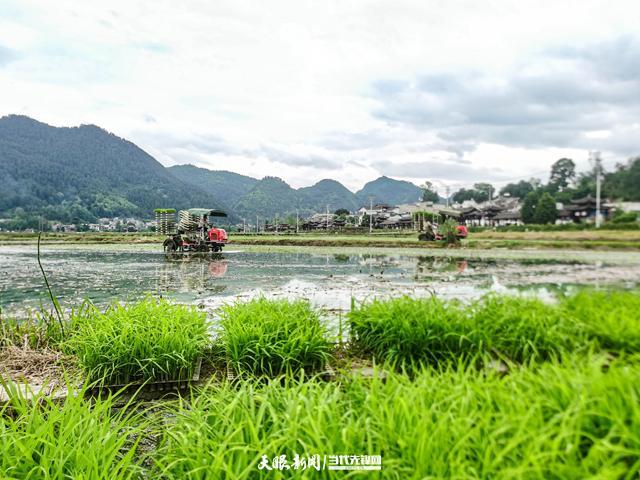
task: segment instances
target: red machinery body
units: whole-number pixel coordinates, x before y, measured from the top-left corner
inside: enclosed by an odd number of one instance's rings
[[[215,242],[220,243],[224,245],[228,239],[227,234],[225,230],[220,228],[213,227],[208,230],[208,236],[210,242]]]
[[[424,230],[419,234],[418,239],[422,241],[440,241],[445,239],[443,234],[436,224],[427,223],[424,227]],[[461,239],[467,238],[468,234],[468,228],[464,225],[456,225],[456,238]]]

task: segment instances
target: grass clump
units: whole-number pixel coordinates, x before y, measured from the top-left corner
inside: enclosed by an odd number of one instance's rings
[[[114,478],[131,479],[141,477],[142,467],[137,461],[139,443],[144,434],[144,419],[129,408],[113,410],[114,396],[91,401],[84,399],[85,389],[78,392],[70,390],[66,399],[60,403],[42,394],[29,400],[15,387],[4,385],[12,394],[11,399],[0,408],[0,477],[6,479],[110,479]]]
[[[566,352],[574,351],[586,346],[587,342],[582,331],[554,305],[547,304],[538,299],[501,295],[487,295],[471,306],[468,315],[469,320],[477,331],[482,332],[483,350],[513,361],[522,362],[533,360],[546,360]]]
[[[572,328],[559,309],[534,299],[490,295],[469,306],[454,302],[445,302],[434,297],[423,299],[404,297],[383,301],[376,301],[353,308],[349,315],[354,343],[379,359],[401,363],[423,362],[434,365],[442,363],[462,362],[488,355],[518,362],[549,359],[553,356],[576,349],[580,342],[580,332]]]
[[[300,369],[313,370],[323,366],[330,356],[330,346],[326,338],[327,332],[318,315],[306,301],[269,300],[261,298],[248,302],[226,306],[221,308],[221,332],[220,339],[229,362],[238,373],[273,376],[288,373],[294,373]]]
[[[191,307],[171,303],[165,300],[149,298],[130,305],[113,305],[103,313],[93,306],[71,318],[71,335],[65,347],[77,357],[79,366],[84,369],[90,379],[112,384],[149,380],[166,380],[187,379],[192,376],[196,360],[201,357],[209,342],[205,314]]]
[[[474,330],[458,303],[446,303],[434,297],[422,299],[415,299],[405,296],[385,301],[378,300],[352,308],[348,315],[353,343],[378,359],[399,363],[421,361],[434,364],[443,361],[454,361],[472,357],[481,352],[482,340],[478,331]]]
[[[599,344],[601,348],[616,352],[624,351],[629,352],[640,352],[640,291],[615,291],[605,292],[588,289],[562,300],[561,305],[564,311],[582,326],[588,336]]]
[[[271,458],[285,454],[290,466],[296,455],[382,455],[382,478],[420,479],[430,478],[634,478],[640,471],[640,370],[637,363],[616,362],[604,373],[602,359],[580,357],[562,364],[553,361],[520,369],[503,378],[473,369],[419,370],[413,378],[390,372],[385,379],[348,377],[340,383],[285,381],[272,381],[265,385],[255,381],[240,380],[239,384],[215,386],[169,410],[177,418],[162,435],[154,463],[154,475],[163,478],[297,478],[306,474],[292,469],[281,472],[257,470],[262,455]],[[312,469],[309,478],[317,474],[324,478],[344,478],[345,472],[325,471],[319,473]]]

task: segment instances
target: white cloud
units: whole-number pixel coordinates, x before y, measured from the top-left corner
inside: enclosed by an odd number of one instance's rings
[[[594,82],[612,95],[628,96],[634,85],[615,83],[591,68],[601,60],[584,56],[586,46],[604,44],[619,52],[615,40],[635,33],[640,4],[634,1],[447,1],[302,1],[256,2],[229,0],[172,2],[4,0],[0,16],[0,47],[12,53],[11,61],[0,62],[0,114],[22,113],[55,125],[97,124],[140,145],[165,164],[185,162],[257,176],[278,175],[298,187],[332,176],[353,189],[381,174],[398,175],[417,182],[431,173],[444,182],[456,183],[486,173],[494,181],[522,176],[545,167],[564,154],[586,158],[586,148],[598,147],[611,162],[639,153],[633,139],[636,132],[622,103],[611,103],[595,126],[588,118],[574,129],[571,114],[580,100],[562,76],[554,77],[548,72],[566,72],[569,65],[575,78],[582,78],[587,92]],[[424,78],[443,81],[439,88],[448,89],[448,78],[462,83],[477,106],[496,118],[497,127],[448,131],[450,138],[443,137],[442,124],[461,122],[468,111],[452,108],[451,92],[442,91],[416,98],[410,94]],[[513,81],[541,78],[553,81],[528,87],[530,91],[561,109],[533,108],[520,118],[503,104],[498,112],[489,99],[513,87]],[[404,116],[388,119],[398,105],[438,113],[426,123],[407,122]],[[528,138],[542,117],[559,115],[561,123],[547,131],[544,143]],[[405,88],[403,104],[392,104],[380,96],[380,89]],[[518,122],[526,122],[516,142],[505,140]],[[633,71],[636,51],[619,67]],[[609,137],[593,137],[593,130],[611,130]],[[553,50],[555,58],[543,56]]]

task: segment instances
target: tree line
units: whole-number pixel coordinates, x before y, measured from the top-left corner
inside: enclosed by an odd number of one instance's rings
[[[590,195],[595,196],[597,174],[600,167],[602,176],[601,187],[601,198],[619,201],[640,201],[640,155],[616,165],[612,171],[604,171],[599,163],[582,172],[577,172],[575,162],[568,158],[560,158],[551,167],[549,178],[546,184],[537,178],[510,183],[500,189],[499,194],[518,198],[522,200],[522,220],[526,223],[554,223],[557,217],[556,202],[565,203]],[[480,203],[489,200],[495,196],[495,187],[489,183],[480,182],[474,184],[472,188],[462,188],[455,192],[450,199],[454,204],[470,200]],[[423,200],[436,202],[441,198],[432,182],[426,182],[423,186]]]

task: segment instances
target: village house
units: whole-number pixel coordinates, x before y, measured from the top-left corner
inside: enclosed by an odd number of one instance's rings
[[[323,230],[344,228],[346,224],[345,220],[331,213],[316,213],[304,221],[301,226],[301,229],[306,231],[315,230]]]
[[[369,209],[365,207],[360,208],[356,213],[356,217],[357,225],[367,225],[370,218],[374,228],[378,228],[384,221],[390,218],[390,217],[399,213],[397,207],[392,206],[385,204],[376,204]],[[365,222],[365,216],[367,219]]]
[[[596,198],[590,195],[579,199],[571,200],[570,204],[563,206],[558,212],[558,223],[563,223],[594,222],[596,217],[597,203]],[[607,220],[615,208],[615,206],[604,201],[601,203],[600,210],[601,216],[603,220]]]
[[[522,224],[521,213],[521,205],[518,197],[500,196],[495,199],[488,201],[478,203],[472,200],[463,203],[456,206],[460,213],[460,222],[468,226],[491,226],[516,225]]]

